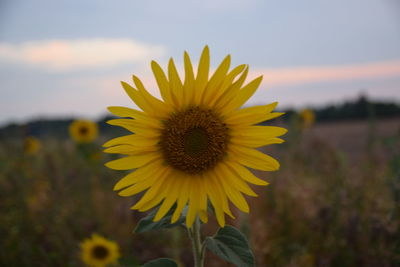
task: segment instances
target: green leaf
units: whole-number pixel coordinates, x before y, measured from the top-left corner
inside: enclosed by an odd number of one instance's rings
[[[207,248],[215,254],[223,259],[240,267],[250,267],[255,266],[254,256],[249,246],[248,242],[246,238],[240,231],[235,228],[228,225],[220,229],[214,237],[207,237],[205,242]]]
[[[172,224],[171,225],[171,220],[173,213],[175,209],[175,204],[162,219],[156,222],[153,221],[154,216],[156,215],[157,209],[152,210],[148,215],[140,220],[136,226],[136,227],[133,232],[136,233],[141,233],[153,230],[156,230],[166,228],[171,228],[183,224],[185,221],[187,209],[185,208],[183,209],[181,217],[180,217],[176,223]]]
[[[178,266],[175,261],[171,260],[173,259],[163,258],[158,258],[160,259],[156,259],[142,265],[142,267],[176,267]]]

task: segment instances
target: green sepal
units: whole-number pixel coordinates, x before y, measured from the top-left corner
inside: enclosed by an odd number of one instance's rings
[[[255,266],[255,261],[254,256],[249,246],[248,241],[244,235],[238,230],[231,226],[227,225],[223,228],[220,228],[217,233],[214,237],[207,237],[205,241],[206,247],[215,254],[221,258],[229,262],[234,264],[239,267],[251,267]]]

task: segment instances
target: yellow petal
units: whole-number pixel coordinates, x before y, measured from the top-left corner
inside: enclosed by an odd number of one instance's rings
[[[123,136],[115,138],[110,140],[104,144],[102,145],[105,147],[110,147],[110,146],[126,144],[132,145],[136,147],[141,147],[154,146],[158,143],[159,139],[157,138],[151,138],[135,135],[137,134],[130,134],[132,135]]]
[[[108,124],[122,127],[134,133],[144,135],[151,138],[158,137],[160,134],[161,124],[160,124],[159,128],[151,127],[142,121],[130,119],[113,119],[106,122],[108,123]]]
[[[233,170],[223,163],[221,163],[220,170],[221,174],[226,180],[226,184],[229,184],[236,188],[239,191],[247,195],[255,197],[258,196],[248,185],[248,184],[241,179],[241,177],[238,177],[235,172],[231,171]]]
[[[120,170],[126,170],[138,168],[148,163],[149,162],[161,157],[160,153],[156,152],[150,152],[152,153],[148,153],[140,155],[134,155],[111,161],[105,164],[105,166],[111,169]]]
[[[205,188],[206,178],[202,176],[200,177],[199,178],[198,188],[199,194],[199,207],[198,214],[201,220],[205,223],[208,221],[207,212],[207,193]]]
[[[158,176],[158,180],[150,187],[142,197],[139,202],[138,202],[130,209],[137,209],[141,211],[145,211],[152,208],[160,203],[165,196],[166,196],[169,189],[170,189],[171,185],[168,181],[169,176],[171,172],[171,169],[168,169],[154,176]]]
[[[165,191],[166,197],[162,204],[158,210],[155,217],[154,216],[154,221],[158,221],[166,215],[176,201],[179,195],[179,183],[177,183],[177,179],[174,179],[174,177],[169,177],[170,179],[169,178],[167,182],[168,184],[168,188],[165,188]]]
[[[226,89],[222,96],[216,102],[214,106],[216,109],[220,110],[223,115],[230,112],[232,110],[228,110],[224,108],[227,107],[229,103],[233,101],[238,94],[238,93],[246,78],[249,70],[247,66],[246,67],[241,75],[238,80],[231,85],[228,89]]]
[[[107,109],[112,113],[117,116],[124,117],[129,117],[135,119],[137,122],[152,128],[159,128],[163,125],[161,125],[161,120],[152,117],[143,112],[129,108],[125,107],[112,106]],[[160,112],[166,112],[162,110],[161,110]]]
[[[166,195],[164,191],[164,188],[162,188],[163,183],[161,182],[156,182],[154,185],[149,188],[143,196],[135,205],[130,208],[133,210],[137,210],[142,211],[140,212],[146,211],[154,207],[160,203],[165,197]]]
[[[259,123],[268,120],[272,118],[270,117],[277,117],[281,115],[282,114],[280,114],[276,116],[272,114],[278,114],[276,113],[271,113],[272,109],[271,107],[276,107],[274,106],[278,103],[274,103],[269,105],[263,106],[255,106],[241,109],[234,111],[226,117],[226,123],[232,126],[233,125],[242,125],[246,126]]]
[[[184,103],[185,105],[185,99],[183,85],[181,81],[174,63],[172,57],[169,61],[168,68],[168,76],[170,83],[170,91],[173,101],[174,102],[176,107],[181,107]]]
[[[270,126],[246,126],[248,127],[239,128],[235,129],[234,126],[233,128],[230,141],[234,144],[251,147],[258,147],[267,145],[272,144],[282,143],[284,140],[275,137],[280,136],[286,133],[288,131],[285,129],[280,127]]]
[[[110,112],[117,116],[122,117],[130,117],[136,119],[140,118],[145,119],[150,118],[144,112],[129,108],[125,107],[115,106],[111,106],[107,108]]]
[[[199,215],[200,219],[203,223],[207,223],[208,221],[208,215],[207,211],[203,210],[199,210]]]
[[[145,153],[150,152],[154,152],[159,150],[160,149],[156,146],[145,146],[137,147],[130,145],[119,145],[117,146],[111,147],[104,150],[103,152],[108,153],[122,154],[129,155],[133,155]]]
[[[272,138],[270,137],[275,137],[283,135],[287,133],[287,129],[281,127],[271,126],[249,126],[241,128],[234,132],[232,132],[232,136],[235,137],[258,138],[263,137]]]
[[[237,121],[246,121],[246,118],[247,120],[249,116],[257,116],[259,117],[263,115],[264,116],[272,112],[274,108],[278,105],[278,102],[274,102],[272,103],[267,105],[255,106],[244,108],[237,110],[234,111],[227,116],[228,123],[235,124],[239,124],[243,123]],[[253,124],[255,123],[250,123]]]
[[[210,55],[208,46],[205,46],[202,52],[199,62],[196,80],[195,83],[195,90],[194,95],[195,99],[194,103],[196,104],[200,104],[201,98],[201,97],[208,82],[208,78],[210,65]]]
[[[192,177],[189,182],[189,187],[190,193],[189,197],[188,212],[186,218],[186,226],[190,229],[193,224],[195,219],[198,211],[199,209],[199,201],[200,197],[198,189],[198,177]]]
[[[270,113],[265,116],[264,121],[270,120],[281,116],[285,114],[284,112],[272,112],[274,113]]]
[[[244,165],[251,168],[266,171],[275,171],[279,169],[279,162],[273,158],[252,148],[248,148],[231,144],[229,148],[235,160]]]
[[[228,199],[223,186],[216,173],[216,169],[214,169],[212,174],[208,177],[210,184],[213,184],[213,187],[216,193],[220,196],[220,200],[222,204],[222,209],[226,214],[232,218],[234,218],[234,217],[229,207]]]
[[[165,215],[171,208],[176,201],[176,197],[166,194],[166,196],[164,200],[156,214],[156,215],[153,220],[155,222],[156,222],[162,219]]]
[[[170,91],[169,83],[162,69],[158,63],[154,61],[151,62],[151,67],[153,72],[158,86],[162,97],[166,103],[172,103],[172,101]]]
[[[251,107],[238,110],[239,111],[247,109],[242,113],[247,112],[249,113],[247,117],[236,121],[236,126],[247,126],[264,122],[281,116],[285,114],[284,112],[277,112],[267,113],[263,112],[263,108],[258,106],[255,107]],[[229,125],[233,127],[233,124]],[[250,116],[250,113],[254,113],[252,114]]]
[[[247,65],[243,64],[236,67],[230,72],[228,74],[220,87],[220,89],[216,90],[215,91],[213,96],[208,103],[209,103],[210,106],[214,106],[220,99],[224,94],[232,85],[233,80],[237,77],[236,76],[243,72],[246,69]]]
[[[133,184],[141,181],[155,175],[158,172],[163,172],[167,167],[163,165],[162,160],[156,160],[150,162],[125,176],[119,181],[118,181],[113,190],[119,190],[125,187],[129,186]]]
[[[169,106],[168,105],[157,98],[151,95],[146,89],[141,81],[137,76],[133,75],[132,77],[135,84],[139,91],[143,97],[144,100],[155,110],[157,114],[162,115],[168,115],[171,110]]]
[[[247,101],[254,93],[258,88],[261,83],[262,79],[262,76],[260,76],[253,80],[245,86],[240,90],[239,91],[233,100],[229,102],[225,107],[224,105],[224,113],[237,109],[247,102]]]
[[[191,105],[194,101],[195,95],[195,90],[194,85],[195,87],[195,81],[192,64],[189,56],[187,52],[185,50],[184,55],[184,66],[185,72],[184,91],[185,97],[187,97],[188,98],[184,100],[190,103]]]
[[[160,186],[160,183],[162,183],[164,177],[168,174],[169,170],[168,168],[166,169],[158,170],[158,171],[155,175],[147,177],[147,178],[123,190],[118,193],[121,196],[129,196],[134,195],[143,191],[150,187],[156,186]]]
[[[134,208],[136,205],[131,208],[132,209],[136,209],[141,212],[143,212],[148,211],[148,210],[153,208],[159,204],[165,198],[165,194],[155,194],[155,197],[152,199],[143,204],[140,208]],[[147,191],[150,191],[151,187],[150,189]]]
[[[144,98],[142,94],[138,91],[128,84],[122,81],[121,84],[123,87],[125,91],[135,104],[141,109],[147,113],[151,114],[152,115],[157,116],[157,112],[156,110],[152,108],[151,104],[148,103]]]
[[[223,206],[223,204],[221,198],[221,194],[216,190],[216,186],[213,181],[210,177],[206,177],[210,180],[205,183],[205,184],[208,196],[210,199],[212,205],[213,205],[215,213],[218,223],[221,227],[224,227],[225,223],[225,218],[222,206]]]
[[[244,146],[252,148],[256,148],[265,146],[273,144],[280,144],[284,142],[284,140],[279,138],[267,138],[263,137],[257,138],[252,138],[232,137],[230,140],[231,143],[235,145]]]
[[[149,178],[139,183],[133,185],[119,192],[118,195],[123,196],[131,196],[139,193],[154,185],[156,182],[158,178],[159,177],[152,176],[154,177],[149,177]]]
[[[249,207],[247,202],[239,191],[234,188],[231,184],[228,184],[222,172],[216,170],[215,174],[216,174],[218,179],[222,185],[225,192],[231,202],[239,209],[244,212],[248,213],[249,211]]]
[[[236,175],[240,177],[244,180],[248,182],[256,185],[265,186],[269,184],[269,183],[257,177],[250,171],[245,167],[235,162],[229,161],[225,161],[225,162],[236,174]]]
[[[155,197],[152,199],[144,203],[141,207],[137,208],[140,212],[144,212],[149,210],[153,208],[159,204],[165,197],[165,195],[162,190],[162,188],[159,188],[159,194],[155,194]],[[130,209],[134,209],[136,205],[135,206]],[[150,191],[151,187],[150,189],[147,191]]]
[[[229,54],[228,56],[226,56],[213,75],[207,85],[203,95],[202,98],[202,103],[207,105],[214,96],[215,92],[217,92],[220,86],[223,82],[229,69],[230,65],[231,58]]]
[[[188,201],[190,192],[189,191],[190,187],[188,186],[190,181],[188,178],[190,177],[184,177],[184,175],[180,173],[176,172],[176,177],[181,180],[180,181],[181,186],[178,200],[177,207],[175,210],[171,219],[171,223],[175,223],[180,217],[183,209]]]

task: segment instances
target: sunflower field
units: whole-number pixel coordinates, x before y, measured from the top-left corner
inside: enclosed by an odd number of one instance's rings
[[[227,218],[226,224],[234,226],[242,231],[248,239],[254,254],[257,266],[398,266],[400,262],[400,127],[398,119],[373,120],[320,123],[312,121],[303,122],[304,118],[300,113],[286,122],[277,119],[267,124],[282,126],[289,130],[283,144],[260,149],[280,160],[281,166],[280,171],[265,173],[256,171],[255,175],[271,183],[265,187],[253,187],[259,197],[246,197],[250,207],[250,214],[243,213],[231,206],[236,219]],[[2,136],[0,143],[0,193],[1,197],[0,244],[0,266],[85,266],[83,248],[90,246],[90,241],[102,240],[106,248],[118,246],[118,251],[114,251],[111,266],[138,266],[155,258],[166,257],[172,258],[181,266],[193,266],[192,253],[185,229],[179,226],[147,232],[132,232],[145,214],[130,210],[131,206],[140,199],[140,195],[124,199],[111,191],[122,174],[104,167],[105,163],[118,157],[102,153],[102,144],[111,138],[121,136],[121,132],[103,131],[101,127],[94,140],[89,142],[78,142],[74,139],[48,136],[24,139],[17,136]],[[205,266],[234,266],[221,260],[211,252],[207,252]],[[203,235],[214,235],[218,228],[216,217],[209,215],[209,222],[203,229]],[[80,130],[84,135],[91,131]]]

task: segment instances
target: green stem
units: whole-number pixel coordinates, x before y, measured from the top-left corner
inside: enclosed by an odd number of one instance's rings
[[[194,259],[194,261],[195,267],[203,267],[204,265],[204,251],[202,247],[202,245],[200,229],[201,226],[198,217],[197,217],[192,227],[193,228],[188,229],[190,240],[191,238],[192,244]]]

